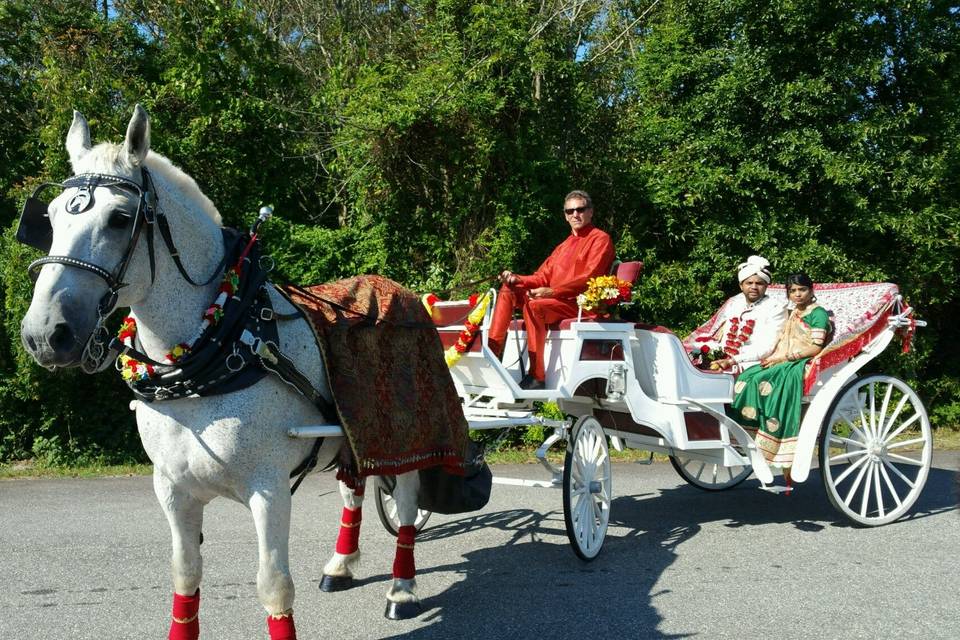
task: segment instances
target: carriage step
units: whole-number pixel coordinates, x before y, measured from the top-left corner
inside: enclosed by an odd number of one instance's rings
[[[776,494],[784,493],[789,494],[792,492],[792,487],[788,487],[777,485],[761,485],[761,489],[768,492]]]
[[[492,480],[494,484],[542,488],[559,488],[562,484],[562,477],[555,475],[551,480],[534,480],[494,476]]]

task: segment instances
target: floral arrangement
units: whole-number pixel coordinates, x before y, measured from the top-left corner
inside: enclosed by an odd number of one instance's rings
[[[476,338],[476,334],[482,321],[490,302],[490,295],[489,291],[477,300],[477,296],[471,296],[470,299],[471,304],[476,304],[468,316],[463,329],[460,334],[456,343],[445,351],[444,355],[445,361],[448,367],[453,367],[470,347],[472,343]]]
[[[708,345],[704,344],[699,347],[689,352],[689,356],[693,365],[699,369],[706,370],[714,369],[713,363],[719,360],[726,358],[727,354],[721,349],[717,348],[712,348]]]
[[[616,313],[616,307],[622,303],[629,303],[631,299],[632,284],[612,275],[593,277],[587,283],[587,288],[585,292],[577,296],[577,304],[584,311],[591,311],[603,316]]]

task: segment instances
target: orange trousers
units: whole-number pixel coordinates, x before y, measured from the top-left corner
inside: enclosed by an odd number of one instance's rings
[[[525,288],[503,284],[499,292],[488,335],[488,346],[498,355],[502,354],[506,336],[515,309],[521,309],[525,325],[530,366],[530,374],[537,380],[544,381],[545,375],[543,356],[548,325],[576,316],[578,308],[575,301],[551,298],[543,299],[529,299]]]

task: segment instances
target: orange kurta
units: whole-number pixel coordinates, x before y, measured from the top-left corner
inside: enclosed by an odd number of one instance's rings
[[[531,372],[534,378],[542,381],[546,377],[542,358],[548,325],[577,314],[576,296],[585,291],[587,279],[608,274],[616,254],[610,235],[591,225],[572,234],[557,247],[532,275],[518,276],[519,283],[513,286],[503,285],[493,314],[488,343],[498,353],[502,348],[514,309],[522,308],[526,328]],[[554,298],[530,300],[526,291],[539,287],[550,287],[554,292]]]

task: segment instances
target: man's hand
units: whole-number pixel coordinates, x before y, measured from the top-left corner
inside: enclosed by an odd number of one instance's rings
[[[725,370],[731,368],[737,362],[731,358],[723,358],[715,361],[711,363],[710,368],[712,370]]]
[[[499,276],[500,281],[505,284],[510,285],[514,285],[519,283],[519,278],[509,270],[504,270]]]
[[[535,299],[541,299],[550,298],[554,297],[554,292],[552,288],[548,287],[539,287],[528,291],[528,297]]]

